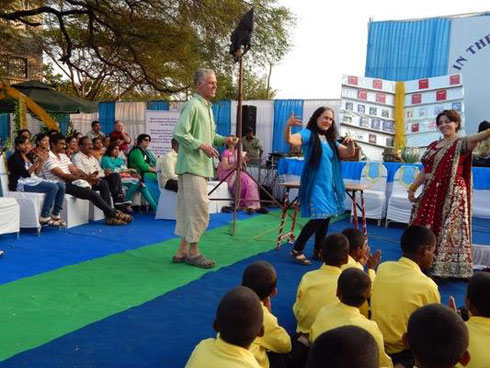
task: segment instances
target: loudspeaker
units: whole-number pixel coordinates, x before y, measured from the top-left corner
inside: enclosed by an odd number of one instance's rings
[[[243,105],[242,108],[242,135],[246,135],[245,134],[248,128],[252,128],[253,130],[253,134],[256,135],[256,120],[257,110],[256,106],[248,105]],[[238,137],[238,123],[237,126],[237,130],[236,134]],[[238,109],[237,111],[237,124],[238,122]]]

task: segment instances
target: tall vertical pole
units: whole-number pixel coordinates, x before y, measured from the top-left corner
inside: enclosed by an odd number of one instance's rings
[[[235,185],[235,204],[233,214],[232,235],[235,236],[236,220],[236,214],[239,208],[240,202],[240,180],[242,168],[242,149],[241,142],[239,142],[236,149],[237,155],[236,163],[237,162]],[[242,101],[243,97],[242,94],[243,72],[242,55],[240,55],[239,62],[238,92],[238,107],[237,130],[237,135],[240,140],[242,136]]]

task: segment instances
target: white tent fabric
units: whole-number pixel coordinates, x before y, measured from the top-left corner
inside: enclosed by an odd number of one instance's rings
[[[79,114],[70,114],[70,121],[72,122],[73,128],[79,132],[80,132],[85,135],[86,134],[92,129],[91,126],[92,121],[97,120],[98,120],[99,113],[81,113]]]
[[[120,121],[124,124],[126,132],[129,134],[132,139],[136,139],[139,134],[145,133],[146,127],[146,122],[145,118],[146,106],[147,106],[146,102],[116,102],[115,107],[115,119]]]

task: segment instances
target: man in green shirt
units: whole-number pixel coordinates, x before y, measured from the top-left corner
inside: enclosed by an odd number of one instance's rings
[[[174,138],[179,144],[179,149],[175,172],[178,176],[177,210],[175,234],[181,237],[180,246],[173,258],[173,262],[177,263],[184,262],[201,268],[211,268],[215,266],[216,262],[205,257],[200,251],[198,245],[200,237],[205,231],[209,221],[209,199],[207,193],[207,181],[209,177],[214,177],[212,158],[219,158],[219,153],[213,146],[220,146],[226,143],[239,141],[236,137],[223,137],[215,133],[215,125],[210,100],[216,95],[217,83],[214,71],[207,69],[198,69],[194,76],[194,82],[197,94],[185,104],[173,133]]]

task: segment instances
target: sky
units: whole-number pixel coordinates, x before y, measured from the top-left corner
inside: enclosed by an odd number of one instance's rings
[[[288,7],[297,17],[296,27],[290,31],[292,45],[291,50],[279,64],[272,66],[271,87],[276,90],[276,98],[321,99],[340,99],[341,78],[343,74],[364,76],[369,19],[376,21],[422,18],[471,13],[490,11],[490,4],[488,0],[445,1],[437,0],[411,0],[407,1],[387,0],[356,1],[348,0],[278,0],[279,4]]]

